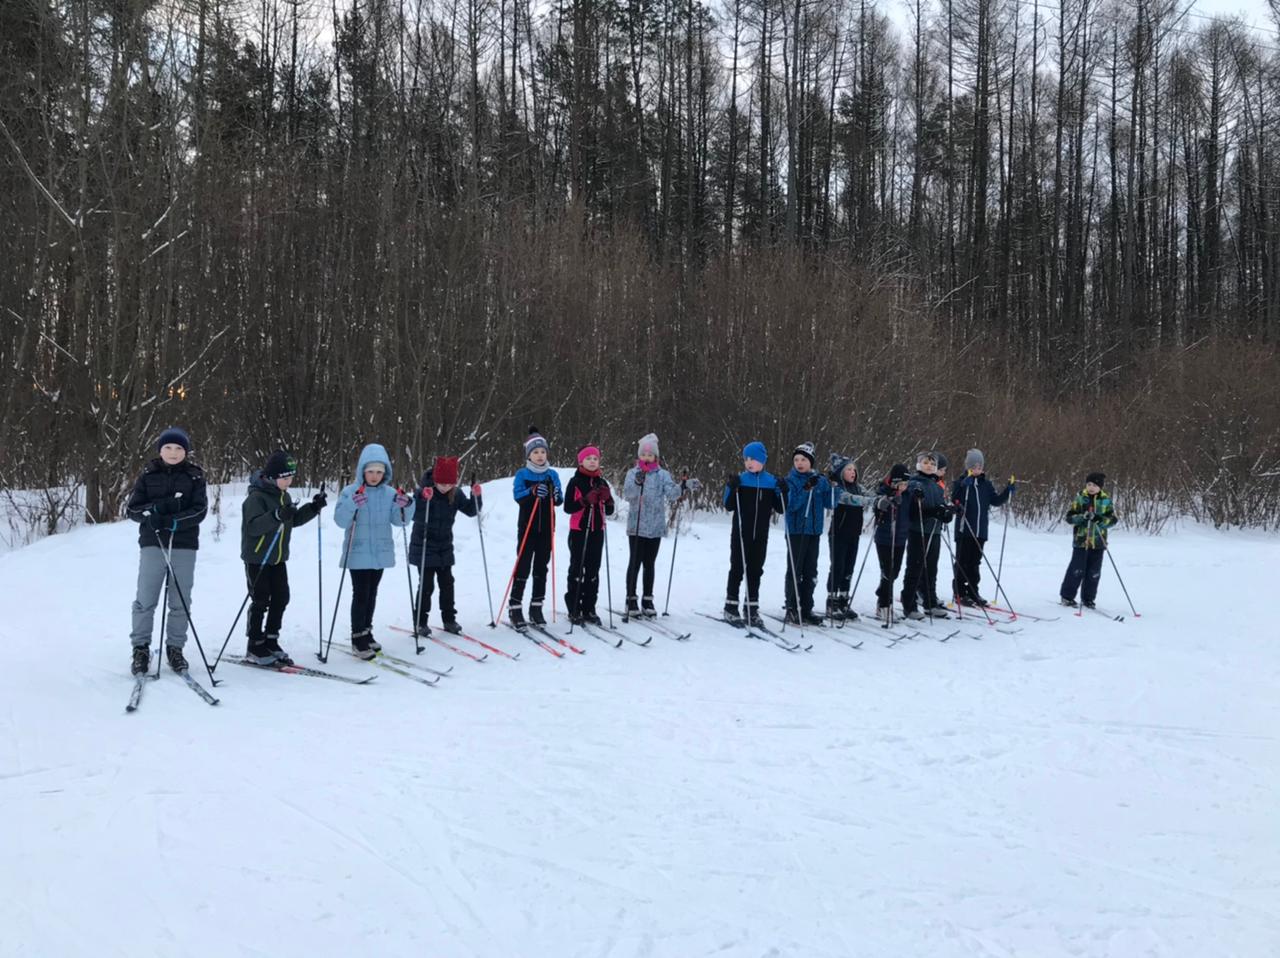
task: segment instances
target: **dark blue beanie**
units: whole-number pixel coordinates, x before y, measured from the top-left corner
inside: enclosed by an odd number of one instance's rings
[[[161,433],[156,444],[157,453],[162,446],[169,444],[177,444],[183,447],[184,451],[189,453],[191,448],[190,440],[188,434],[183,430],[175,426],[171,426]]]

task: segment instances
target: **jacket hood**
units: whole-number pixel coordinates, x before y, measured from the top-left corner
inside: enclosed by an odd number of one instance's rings
[[[358,458],[355,478],[357,483],[363,483],[364,469],[372,462],[382,463],[386,468],[383,484],[390,486],[394,484],[393,473],[390,457],[383,445],[376,443],[370,443],[363,448]]]
[[[273,495],[278,495],[280,491],[276,485],[274,480],[266,477],[262,471],[258,471],[251,479],[249,485],[251,490],[255,488]]]

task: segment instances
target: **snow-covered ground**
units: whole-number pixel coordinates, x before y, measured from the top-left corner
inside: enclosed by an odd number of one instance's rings
[[[942,644],[943,627],[894,647],[871,633],[860,651],[812,634],[813,652],[792,655],[692,614],[721,604],[729,527],[717,516],[700,518],[680,539],[672,619],[695,637],[615,650],[582,636],[587,655],[556,660],[508,630],[489,631],[475,522],[458,518],[460,609],[475,633],[522,656],[476,664],[433,645],[422,659],[454,673],[433,690],[385,672],[367,688],[223,665],[219,707],[209,708],[168,673],[147,688],[140,711],[126,716],[129,610],[136,568],[136,526],[81,528],[0,557],[8,608],[0,629],[0,956],[672,956],[882,957],[1269,956],[1280,953],[1280,749],[1280,666],[1270,601],[1280,557],[1277,537],[1187,530],[1151,539],[1116,530],[1112,544],[1142,619],[1077,618],[1051,604],[1069,553],[1069,532],[1011,532],[1005,562],[1008,591],[1021,608],[1059,621],[1024,622],[1015,636],[976,626]],[[198,566],[193,613],[207,651],[220,645],[242,596],[237,495],[225,496],[221,542],[206,530]],[[316,663],[316,526],[296,532],[284,643],[301,663]],[[496,603],[513,559],[514,509],[505,480],[488,485],[486,538]],[[411,639],[384,627],[410,619],[403,565],[385,576],[376,623],[387,650],[413,657]],[[325,627],[337,580],[338,535],[329,510],[324,515]],[[785,549],[775,531],[764,596],[780,605]],[[622,594],[626,537],[610,524],[614,597]],[[1099,602],[1119,613],[1127,606],[1108,565]],[[335,652],[328,667],[354,676],[372,668]],[[568,564],[563,522],[557,562],[561,589]],[[864,576],[857,606],[870,609],[872,580]],[[661,600],[671,542],[660,556]]]

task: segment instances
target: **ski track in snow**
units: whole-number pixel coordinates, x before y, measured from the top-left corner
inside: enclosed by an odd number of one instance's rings
[[[1018,621],[1016,636],[964,622],[983,641],[940,641],[943,622],[895,645],[856,629],[837,634],[865,645],[856,652],[809,630],[812,653],[790,654],[693,614],[719,608],[727,565],[727,517],[702,515],[682,534],[670,625],[694,632],[688,643],[655,634],[651,648],[580,643],[588,654],[556,660],[488,621],[475,522],[458,517],[459,607],[471,633],[522,656],[475,663],[432,645],[419,661],[454,671],[431,690],[384,671],[366,688],[222,665],[213,709],[165,671],[128,717],[128,626],[138,552],[132,523],[82,529],[0,556],[10,612],[0,624],[0,956],[519,956],[802,958],[1028,958],[1206,958],[1280,955],[1280,840],[1273,815],[1280,784],[1280,656],[1264,625],[1280,546],[1275,537],[1188,529],[1154,539],[1116,530],[1112,545],[1143,617],[1119,624],[1052,605],[1070,549],[1068,532],[1010,531],[1005,583],[1017,606],[1059,622]],[[240,490],[224,489],[221,542],[205,522],[192,610],[209,656],[221,646],[244,589],[238,547]],[[300,665],[316,663],[316,527],[295,532],[283,643]],[[511,566],[516,519],[507,480],[486,484],[486,537],[496,604]],[[389,652],[414,660],[412,638],[386,628],[410,620],[401,566],[384,576],[374,626]],[[332,612],[341,534],[325,510],[324,628]],[[776,529],[762,589],[766,607],[780,607],[786,554]],[[627,551],[623,525],[610,522],[614,604],[620,603]],[[1099,600],[1117,613],[1128,608],[1108,562]],[[559,523],[557,605],[563,602],[568,522]],[[854,605],[869,613],[876,574],[871,560]],[[370,667],[335,654],[325,669],[358,676]],[[659,604],[664,601],[670,539],[659,557]],[[208,685],[191,641],[192,674]],[[345,595],[334,643],[344,643]],[[227,649],[243,651],[242,623]]]

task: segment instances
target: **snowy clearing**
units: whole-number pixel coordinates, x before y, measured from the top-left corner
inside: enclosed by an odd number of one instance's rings
[[[1008,956],[1265,956],[1280,953],[1280,840],[1274,816],[1280,781],[1280,664],[1268,600],[1280,558],[1276,536],[1189,530],[1150,539],[1116,528],[1111,544],[1142,617],[1118,623],[1052,605],[1070,550],[1070,531],[1009,533],[1005,585],[1020,609],[1058,621],[1018,621],[1011,636],[972,622],[945,644],[941,622],[894,646],[870,631],[838,633],[866,643],[856,652],[810,630],[813,652],[790,654],[693,614],[721,606],[730,527],[720,515],[701,518],[680,538],[672,620],[694,637],[614,650],[584,635],[573,640],[587,651],[558,661],[507,629],[490,630],[474,521],[457,519],[459,607],[470,632],[521,656],[475,663],[432,645],[419,661],[453,673],[431,689],[344,656],[345,596],[328,670],[378,678],[365,687],[222,665],[213,709],[166,671],[128,716],[128,624],[138,556],[133,523],[80,529],[0,556],[11,611],[0,627],[0,810],[0,956],[106,956],[792,956],[796,958]],[[212,657],[243,598],[237,491],[224,493],[221,542],[206,521],[196,574],[193,619]],[[283,643],[300,665],[316,665],[316,531],[310,524],[295,533]],[[514,559],[515,511],[506,481],[486,485],[486,537],[495,604]],[[389,652],[414,659],[412,639],[386,627],[411,620],[402,558],[383,580],[374,630]],[[324,625],[332,611],[340,536],[324,512]],[[775,529],[761,598],[780,608],[785,550]],[[609,524],[614,604],[621,603],[626,547],[622,525]],[[1118,613],[1129,611],[1108,563],[1098,603]],[[869,614],[875,574],[871,558],[854,606]],[[568,562],[563,521],[556,553],[561,595]],[[659,557],[659,608],[672,542]],[[208,684],[191,641],[192,674]],[[244,652],[241,626],[227,651]]]

